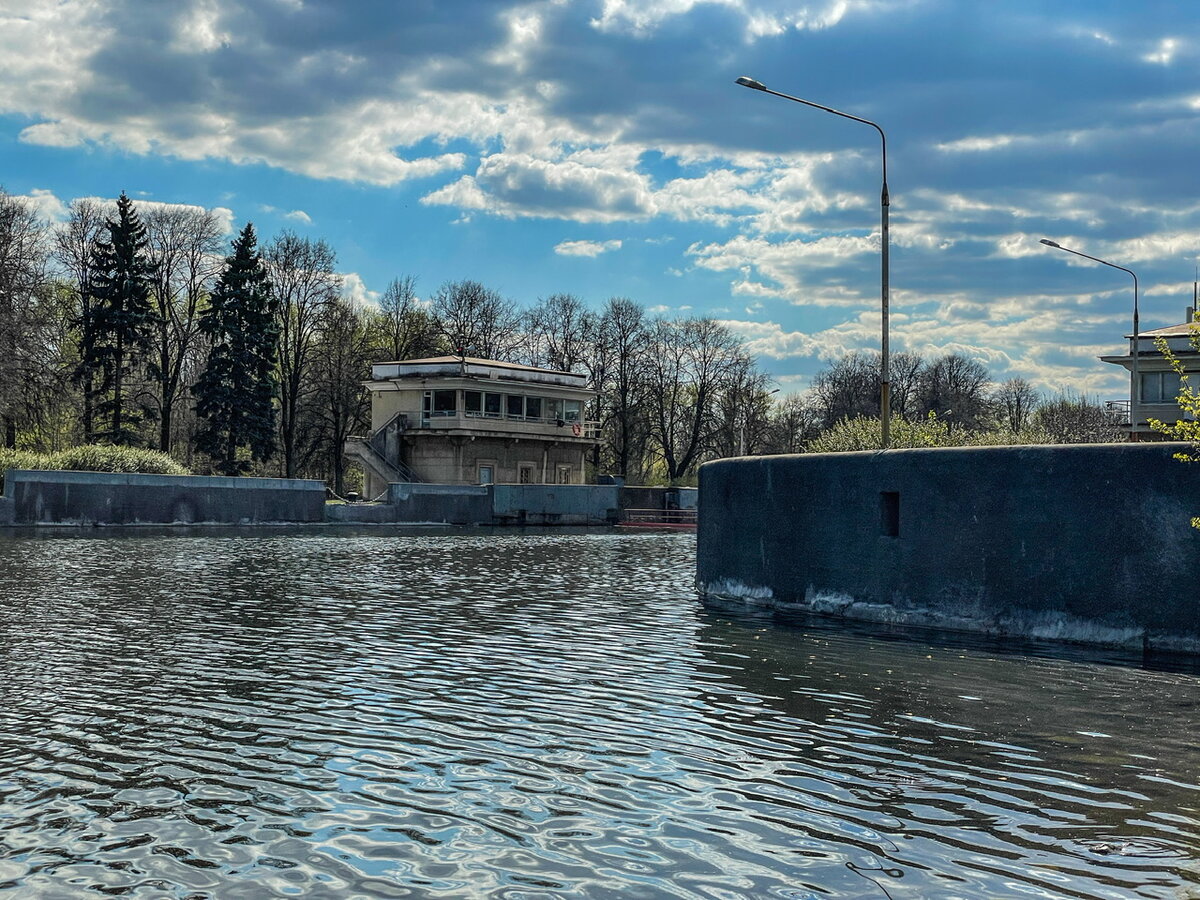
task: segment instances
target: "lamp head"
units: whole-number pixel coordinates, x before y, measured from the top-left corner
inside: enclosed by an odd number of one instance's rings
[[[761,91],[766,89],[764,84],[747,76],[742,76],[737,78],[735,83],[746,87]]]
[[[1053,241],[1046,239],[1040,239],[1040,243],[1048,246],[1053,248],[1062,249],[1061,245]]]

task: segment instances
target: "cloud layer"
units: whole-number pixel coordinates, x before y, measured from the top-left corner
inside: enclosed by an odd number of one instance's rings
[[[889,138],[895,339],[900,347],[932,353],[956,348],[1048,388],[1065,384],[1116,391],[1121,380],[1092,359],[1118,347],[1128,299],[1118,277],[1039,246],[1042,235],[1138,269],[1146,288],[1148,323],[1180,320],[1200,242],[1194,149],[1200,142],[1200,24],[1180,4],[1159,0],[1128,8],[1077,2],[959,5],[946,0],[819,0],[801,5],[780,0],[622,0],[376,4],[358,0],[183,0],[168,5],[119,0],[12,0],[0,10],[0,111],[25,147],[268,168],[369,191],[401,190],[448,222],[491,221],[538,229],[541,256],[580,266],[600,255],[658,265],[655,303],[725,317],[729,308],[745,309],[745,319],[729,320],[781,374],[878,341],[879,143],[873,129],[731,84],[742,73],[881,123]],[[305,201],[274,210],[305,227],[322,222]],[[56,188],[50,179],[26,191],[53,216]]]

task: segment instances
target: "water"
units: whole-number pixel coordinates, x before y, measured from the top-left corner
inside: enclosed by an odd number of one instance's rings
[[[1200,897],[1200,754],[1194,749],[1200,689],[1191,671],[1154,671],[1092,655],[1003,650],[949,636],[899,639],[833,626],[703,610],[692,593],[694,540],[681,535],[343,535],[305,534],[16,539],[0,542],[0,892],[33,897],[213,897],[773,898]]]

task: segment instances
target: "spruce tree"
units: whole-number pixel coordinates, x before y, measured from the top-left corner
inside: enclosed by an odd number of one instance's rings
[[[153,321],[150,286],[154,268],[147,251],[146,231],[130,199],[123,191],[117,203],[117,219],[106,222],[109,240],[96,240],[91,252],[92,279],[89,288],[91,303],[82,322],[80,370],[99,374],[94,410],[98,425],[94,433],[96,439],[119,445],[131,445],[138,441],[138,426],[152,411],[137,401],[136,380],[142,369],[149,346]]]
[[[276,305],[258,249],[253,225],[248,223],[236,240],[198,325],[211,346],[204,369],[192,390],[196,400],[196,412],[202,422],[195,446],[213,459],[215,469],[225,475],[244,475],[251,463],[238,455],[241,448],[249,448],[251,458],[265,462],[274,451],[276,374],[279,333],[276,321]]]

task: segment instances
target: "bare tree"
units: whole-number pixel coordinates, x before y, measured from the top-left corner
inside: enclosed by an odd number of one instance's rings
[[[4,446],[11,448],[16,446],[18,425],[23,417],[23,387],[33,382],[45,361],[41,358],[35,336],[45,325],[48,287],[46,270],[50,248],[48,227],[31,204],[9,194],[0,187],[0,418],[3,422]]]
[[[819,411],[804,394],[795,393],[787,395],[773,407],[770,422],[770,437],[769,452],[792,454],[803,452],[806,443],[818,435],[821,416]]]
[[[880,364],[878,355],[861,352],[852,352],[833,362],[825,369],[817,373],[812,382],[812,393],[817,407],[820,411],[823,429],[828,429],[842,420],[859,417],[878,418],[880,414]]]
[[[375,337],[375,357],[380,360],[397,361],[436,355],[444,349],[436,322],[430,312],[419,305],[415,289],[415,278],[410,275],[392,280],[379,301],[379,309],[373,318],[372,327]]]
[[[892,354],[889,362],[890,388],[892,414],[910,420],[921,417],[922,413],[919,408],[919,392],[925,368],[927,364],[919,355],[905,352]]]
[[[1121,441],[1125,439],[1118,414],[1097,400],[1075,392],[1067,390],[1060,393],[1040,406],[1033,414],[1033,423],[1047,432],[1053,443],[1088,443]]]
[[[320,443],[326,457],[335,494],[345,494],[345,460],[342,448],[350,435],[365,428],[368,416],[369,403],[368,396],[362,385],[368,374],[369,338],[366,316],[345,299],[339,299],[326,306],[321,317],[319,348],[313,374],[315,391],[313,410],[320,424]]]
[[[580,299],[570,294],[553,294],[527,312],[525,332],[529,345],[529,363],[564,371],[573,371],[582,361],[587,352],[588,319],[591,315]]]
[[[432,311],[441,334],[456,354],[487,359],[503,360],[513,355],[519,348],[521,341],[520,318],[513,303],[505,299],[497,292],[473,281],[465,280],[443,284],[431,297]]]
[[[643,456],[648,442],[647,358],[650,342],[650,333],[642,307],[629,299],[613,297],[608,301],[599,317],[590,321],[592,351],[592,387],[599,392],[595,419],[599,421],[602,439],[614,473],[626,479],[641,473]]]
[[[67,282],[72,288],[74,309],[71,317],[77,331],[90,317],[92,304],[93,250],[106,228],[107,209],[101,203],[87,199],[78,199],[71,202],[67,221],[55,232],[54,260],[67,277]],[[91,443],[94,434],[95,372],[90,366],[82,365],[76,371],[78,383],[82,390],[81,429],[84,442]],[[79,357],[85,355],[80,347]]]
[[[993,402],[1004,427],[1014,432],[1019,432],[1027,426],[1039,402],[1039,395],[1028,382],[1021,378],[1012,378],[1002,383],[993,393]]]
[[[929,364],[924,370],[920,392],[921,409],[923,414],[931,412],[944,421],[952,428],[961,428],[971,431],[982,429],[989,419],[989,374],[982,364],[961,354],[948,354]]]
[[[647,366],[652,437],[669,481],[675,482],[689,473],[710,445],[714,428],[714,408],[722,385],[727,382],[735,367],[744,363],[740,342],[723,326],[710,318],[658,321],[652,326]]]
[[[150,257],[157,267],[151,285],[155,312],[154,333],[150,372],[156,386],[159,428],[158,448],[164,452],[171,451],[175,408],[188,389],[183,376],[188,369],[189,355],[195,351],[201,305],[223,263],[222,246],[223,226],[215,213],[198,207],[162,205],[151,207],[144,216]]]
[[[339,296],[340,281],[334,270],[336,255],[325,241],[302,238],[290,231],[284,231],[268,245],[263,255],[276,299],[279,319],[280,427],[285,477],[296,477],[300,461],[298,442],[302,402],[311,388],[311,371],[322,321],[327,309]]]

